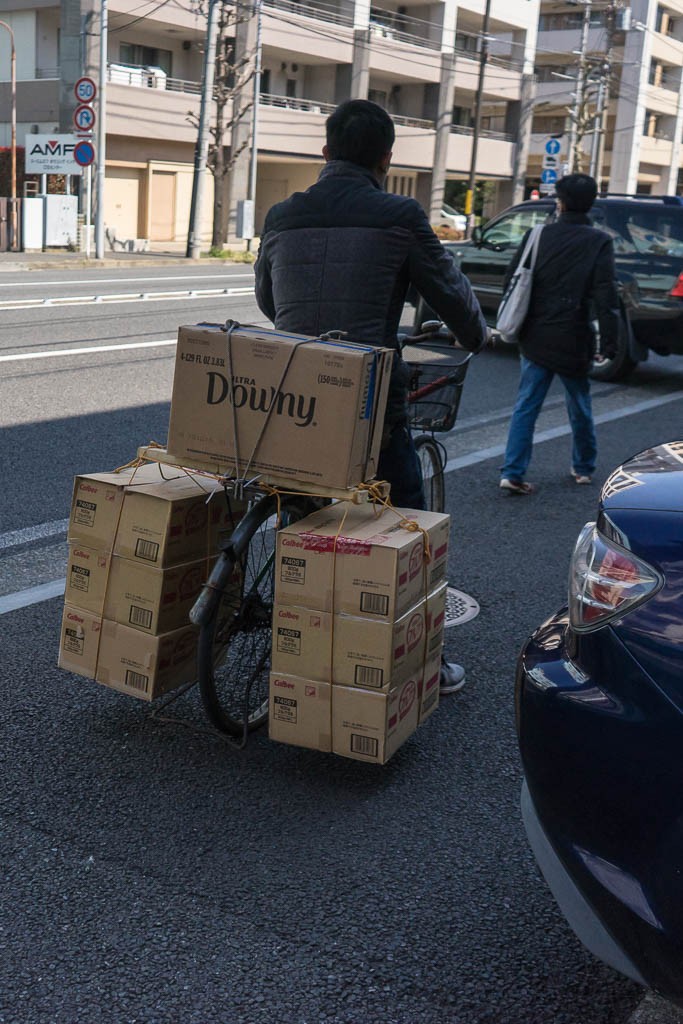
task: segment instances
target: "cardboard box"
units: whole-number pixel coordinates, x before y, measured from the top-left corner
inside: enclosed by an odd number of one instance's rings
[[[197,673],[197,647],[199,631],[197,627],[189,625],[158,636],[147,635],[135,629],[105,619],[102,623],[96,678],[99,683],[144,700],[149,701],[183,684],[195,680]]]
[[[386,510],[378,519],[370,503],[357,506],[342,502],[325,508],[283,529],[278,534],[276,572],[276,599],[278,603],[310,607],[324,611],[394,621],[446,579],[450,516],[432,512],[397,510],[426,531],[431,554],[430,562],[425,562],[423,533],[406,529],[392,510]]]
[[[77,544],[70,544],[66,588],[66,602],[76,607],[154,635],[164,633],[187,624],[189,612],[209,573],[213,562],[205,559],[161,569]]]
[[[337,686],[332,687],[332,748],[335,753],[345,757],[381,764],[386,763],[399,747],[418,728],[419,698],[418,691],[421,672],[384,694],[363,689]]]
[[[419,726],[436,710],[439,704],[439,690],[442,643],[438,649],[428,661],[418,686],[419,707],[418,722]]]
[[[58,661],[58,666],[70,672],[89,678],[95,678],[102,620],[100,615],[77,608],[67,603],[64,608],[62,620]]]
[[[63,615],[58,665],[69,672],[92,679],[117,690],[147,701],[196,678],[196,667],[198,628],[188,625],[160,636],[150,636],[130,627],[108,621],[93,613],[75,608],[66,604]]]
[[[274,672],[293,674],[308,679],[386,691],[395,686],[421,667],[442,646],[446,592],[446,584],[442,583],[426,600],[422,599],[394,623],[344,615],[334,615],[334,630],[332,613],[277,604],[274,608],[271,666]]]
[[[68,535],[69,541],[159,567],[177,565],[216,553],[221,539],[229,534],[246,510],[246,504],[227,499],[221,487],[213,481],[154,464],[146,464],[135,471],[130,469],[115,473],[82,475],[75,478]]]
[[[221,325],[185,326],[179,329],[168,441],[168,452],[190,464],[242,475],[246,472],[294,479],[327,487],[344,489],[375,477],[393,352],[383,349],[340,341],[325,341],[252,327],[240,327],[229,336]]]
[[[332,749],[331,730],[331,692],[333,688],[328,683],[309,681],[290,674],[271,673],[270,678],[269,738],[277,741],[328,752]]]

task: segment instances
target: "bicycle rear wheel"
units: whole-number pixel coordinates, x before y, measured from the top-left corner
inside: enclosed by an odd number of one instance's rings
[[[235,529],[230,546],[222,556],[220,596],[209,619],[201,625],[198,654],[199,690],[207,717],[220,732],[243,737],[264,724],[268,716],[272,616],[274,595],[275,541],[278,525],[287,525],[307,515],[317,507],[312,499],[286,496],[281,499],[279,524],[277,499],[271,496],[257,501]]]
[[[431,435],[421,434],[413,440],[420,463],[427,510],[443,513],[445,509],[445,483],[444,476],[445,458],[440,445]]]

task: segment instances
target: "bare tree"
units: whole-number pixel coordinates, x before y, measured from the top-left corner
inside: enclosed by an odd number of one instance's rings
[[[247,138],[235,149],[224,141],[231,138],[234,126],[249,114],[254,102],[243,102],[249,82],[253,80],[255,53],[251,52],[236,57],[235,48],[235,33],[238,25],[253,17],[248,7],[228,0],[215,0],[219,5],[216,52],[214,96],[216,114],[214,123],[209,129],[212,139],[209,148],[207,165],[214,178],[214,190],[212,236],[211,247],[222,248],[228,235],[229,213],[227,198],[230,173],[240,155],[250,144]],[[209,0],[197,0],[195,5],[199,14],[206,15]],[[198,127],[198,115],[188,110],[187,119],[193,126]]]

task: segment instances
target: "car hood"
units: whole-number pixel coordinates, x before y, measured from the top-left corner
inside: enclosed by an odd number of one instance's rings
[[[604,484],[601,494],[601,507],[606,512],[619,509],[632,509],[660,511],[683,512],[683,441],[672,441],[643,451],[624,463],[613,472]]]

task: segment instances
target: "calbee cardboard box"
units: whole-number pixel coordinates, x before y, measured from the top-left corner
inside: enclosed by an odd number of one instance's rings
[[[77,476],[75,480],[68,533],[69,541],[159,567],[179,564],[217,553],[220,540],[229,535],[246,510],[244,504],[227,497],[221,487],[214,481],[155,464],[145,464],[136,469],[127,469],[117,473],[102,473]]]
[[[199,631],[197,627],[187,625],[158,636],[150,636],[129,627],[104,619],[102,625],[96,679],[101,684],[144,700],[149,701],[196,678],[197,647]]]
[[[63,615],[58,663],[60,667],[72,673],[93,679],[109,687],[149,702],[164,693],[196,678],[197,645],[199,630],[189,625],[160,636],[152,636],[66,604]]]
[[[442,644],[424,666],[424,671],[418,685],[419,709],[418,724],[420,725],[435,711],[439,704],[439,688],[441,664],[441,654]]]
[[[310,607],[337,613],[394,621],[446,579],[450,520],[448,515],[425,511],[397,510],[400,515],[388,508],[379,517],[370,503],[356,506],[341,502],[325,508],[281,530],[277,536],[276,599],[279,603]],[[403,516],[421,529],[411,530],[402,525]],[[425,555],[425,534],[429,545],[429,559]]]
[[[270,678],[269,737],[277,741],[328,752],[332,749],[331,730],[331,687],[329,683],[314,681],[283,673],[272,672]]]
[[[333,752],[345,757],[382,764],[386,763],[399,747],[417,729],[419,713],[419,684],[421,677],[421,671],[385,693],[356,688],[337,686],[332,686],[332,746]]]
[[[343,615],[338,615],[295,606],[276,604],[273,611],[272,671],[292,674],[309,679],[387,691],[405,679],[441,648],[443,634],[446,588],[444,582],[425,599],[421,600],[395,622]]]
[[[344,489],[375,477],[393,353],[386,349],[333,340],[328,341],[246,326],[237,328],[230,334],[220,325],[182,326],[179,331],[168,441],[168,452],[188,463],[242,476],[246,471]]]
[[[73,543],[69,547],[66,587],[66,602],[84,610],[152,634],[164,633],[187,624],[189,612],[209,574],[213,561],[205,558],[163,569]]]

